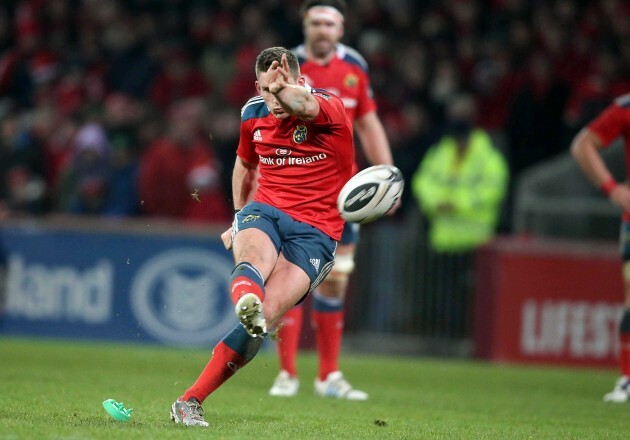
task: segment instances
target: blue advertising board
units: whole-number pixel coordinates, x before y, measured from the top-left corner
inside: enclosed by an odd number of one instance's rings
[[[225,250],[219,238],[207,236],[170,236],[159,234],[57,230],[34,226],[0,227],[0,335],[39,336],[161,343],[180,346],[210,347],[217,343],[237,322],[228,293],[229,276],[233,266],[231,253]]]

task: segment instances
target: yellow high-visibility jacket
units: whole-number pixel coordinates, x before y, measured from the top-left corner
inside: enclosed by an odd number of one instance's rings
[[[430,221],[430,242],[435,251],[442,252],[455,252],[471,250],[487,242],[493,237],[500,213],[501,204],[506,192],[509,171],[501,153],[493,147],[490,137],[483,130],[475,129],[471,133],[467,150],[461,159],[457,160],[457,144],[454,138],[446,136],[429,149],[412,179],[412,189],[421,209]],[[440,212],[437,207],[449,203],[454,209],[450,212]]]

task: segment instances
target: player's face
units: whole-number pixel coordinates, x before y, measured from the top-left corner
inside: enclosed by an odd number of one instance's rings
[[[267,106],[271,112],[276,118],[280,119],[284,119],[290,116],[289,114],[285,112],[274,95],[269,91],[269,83],[268,74],[265,72],[259,72],[256,83],[256,88],[258,92],[263,98]],[[297,82],[300,84],[300,81]]]
[[[311,18],[305,22],[304,27],[305,44],[312,53],[317,57],[324,57],[334,51],[337,44],[343,35],[343,26],[338,21],[322,18]]]

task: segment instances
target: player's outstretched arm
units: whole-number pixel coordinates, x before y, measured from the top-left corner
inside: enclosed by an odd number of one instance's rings
[[[273,62],[267,72],[269,80],[269,91],[275,96],[279,103],[286,112],[303,120],[307,121],[314,120],[317,116],[320,110],[319,103],[306,88],[301,85],[297,84],[296,79],[291,76],[289,67],[286,55],[283,55],[280,64],[276,61]]]

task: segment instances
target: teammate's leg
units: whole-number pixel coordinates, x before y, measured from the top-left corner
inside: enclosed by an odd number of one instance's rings
[[[329,275],[313,293],[313,303],[311,321],[315,331],[319,357],[319,372],[315,384],[315,393],[321,396],[355,400],[364,400],[369,397],[365,392],[353,389],[351,385],[344,379],[338,364],[344,324],[344,304],[349,278],[354,269],[354,256],[359,236],[359,225],[346,222],[341,240],[337,248],[335,263]]]
[[[291,397],[296,395],[299,389],[299,382],[297,375],[296,359],[299,346],[304,311],[302,303],[290,309],[279,321],[277,335],[277,352],[279,357],[280,371],[269,391],[270,396]]]
[[[630,223],[623,222],[621,228],[621,244],[623,263],[623,275],[625,299],[624,304],[624,311],[622,315],[619,327],[619,357],[621,376],[617,381],[613,390],[604,396],[605,401],[618,403],[630,401]]]
[[[313,228],[298,222],[291,225],[289,221],[287,225],[287,230],[292,230],[292,240],[283,248],[283,252],[288,261],[302,268],[308,273],[311,284],[308,290],[316,288],[329,273],[331,268],[335,264],[335,251],[337,247],[337,243],[322,233],[314,233]],[[269,391],[269,395],[276,396],[291,397],[296,395],[299,389],[299,381],[297,377],[297,370],[295,361],[298,350],[303,318],[303,309],[300,304],[291,308],[282,318],[278,327],[278,352],[280,360],[280,371]],[[355,237],[359,230],[355,230]]]
[[[341,372],[338,364],[344,324],[344,301],[350,275],[354,267],[354,258],[355,244],[338,244],[335,263],[329,275],[313,293],[312,324],[315,332],[319,357],[319,374],[315,381],[315,393],[323,397],[328,397],[353,400],[365,400],[369,397],[365,392],[355,389],[346,381]]]
[[[311,321],[315,332],[319,358],[319,380],[324,381],[330,373],[338,371],[338,361],[343,329],[343,301],[347,287],[349,275],[354,265],[353,259],[354,249],[354,244],[340,244],[337,249],[335,265],[327,277],[313,293],[312,298]],[[273,396],[291,397],[298,393],[299,385],[297,377],[296,359],[299,346],[303,316],[303,307],[299,305],[294,307],[281,319],[278,334],[278,352],[281,370],[269,392]]]
[[[302,303],[290,309],[282,318],[279,323],[278,340],[278,352],[280,360],[280,365],[281,369],[286,371],[292,376],[297,376],[296,357],[299,346],[304,310]]]
[[[350,274],[354,266],[354,244],[340,244],[337,249],[335,265],[328,276],[313,293],[313,303],[311,315],[312,324],[315,332],[319,357],[319,379],[323,381],[331,373],[339,370],[338,363],[344,324],[344,300]]]

